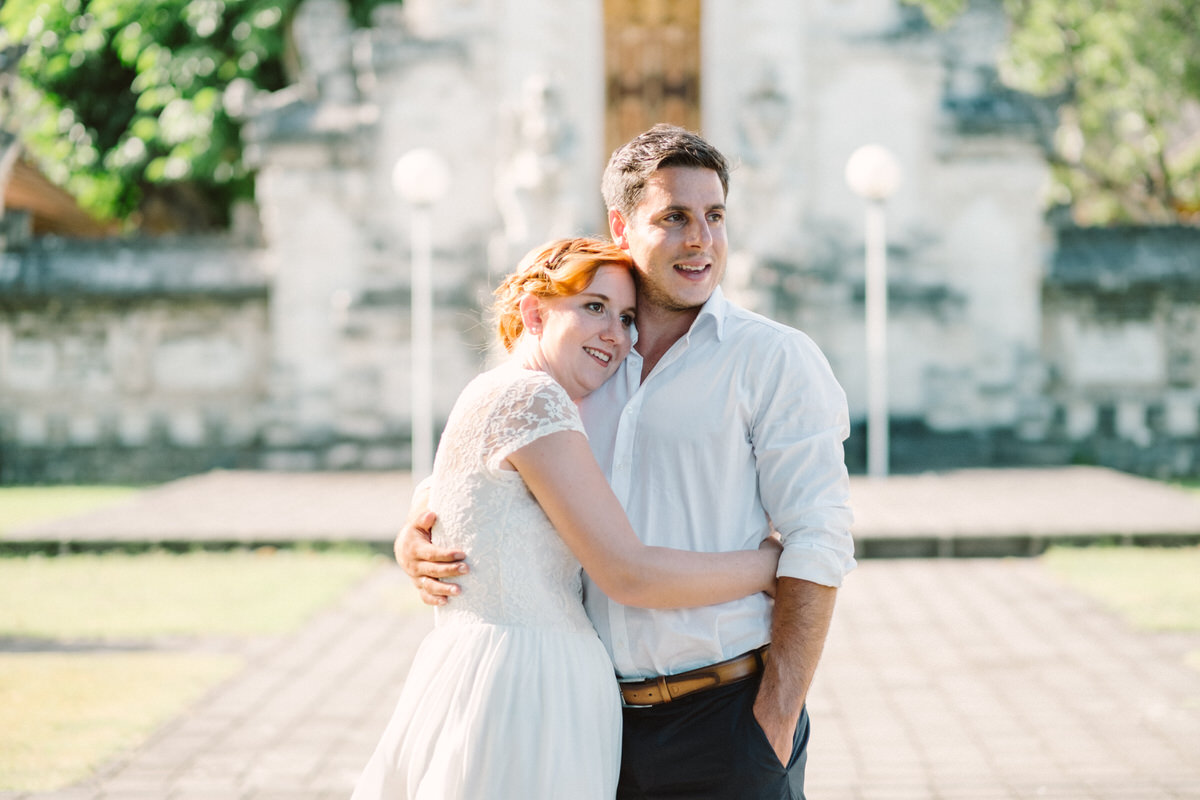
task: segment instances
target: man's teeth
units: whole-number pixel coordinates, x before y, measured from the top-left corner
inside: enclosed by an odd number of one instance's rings
[[[611,355],[602,351],[591,348],[585,347],[585,351],[604,362],[607,363],[611,360]]]
[[[706,269],[706,265],[698,265],[700,266],[681,264],[677,264],[677,268],[686,272],[697,273],[704,271]]]

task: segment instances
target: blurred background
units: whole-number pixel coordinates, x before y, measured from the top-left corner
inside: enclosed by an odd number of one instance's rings
[[[810,700],[818,721],[809,784],[821,798],[1196,798],[1200,693],[1200,494],[1103,469],[980,470],[961,467],[1098,465],[1198,487],[1200,468],[1200,10],[1188,0],[0,0],[0,797],[345,797],[377,739],[429,619],[388,554],[412,485],[460,388],[494,356],[481,311],[493,286],[530,246],[554,236],[607,233],[598,181],[611,149],[660,120],[699,130],[733,160],[727,295],[814,337],[846,388],[854,424],[846,455],[852,477],[860,568],[851,574]],[[1092,542],[1175,547],[1063,547]]]
[[[708,0],[649,1],[313,0],[6,0],[0,21],[0,483],[153,482],[214,468],[407,469],[413,464],[414,417],[440,425],[458,392],[488,358],[490,333],[479,312],[493,285],[529,246],[553,236],[607,233],[598,182],[610,150],[655,121],[698,129],[736,162],[730,195],[729,296],[814,337],[847,390],[855,423],[846,456],[853,471],[865,470],[872,365],[867,356],[870,252],[885,260],[886,402],[892,472],[989,465],[1098,464],[1158,477],[1196,476],[1200,461],[1200,24],[1191,0]],[[848,186],[847,160],[866,144],[879,145],[889,158],[868,164]],[[414,150],[426,157],[425,172],[395,169]],[[433,377],[428,399],[412,391],[423,364]]]

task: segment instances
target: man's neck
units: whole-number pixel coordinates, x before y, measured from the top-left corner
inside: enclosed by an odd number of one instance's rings
[[[635,348],[643,359],[641,381],[645,380],[660,360],[675,342],[685,335],[699,314],[700,307],[678,311],[659,308],[649,309],[640,305],[637,317],[638,341]]]

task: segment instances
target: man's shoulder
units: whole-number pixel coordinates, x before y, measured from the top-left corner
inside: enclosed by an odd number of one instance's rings
[[[803,331],[733,303],[728,303],[725,312],[725,323],[720,345],[726,357],[746,365],[753,382],[760,384],[769,384],[801,378],[808,386],[824,385],[837,394],[843,393],[827,356],[813,339]]]
[[[772,344],[777,347],[790,347],[819,349],[810,336],[798,329],[726,300],[724,336],[724,340],[735,346],[766,346]]]

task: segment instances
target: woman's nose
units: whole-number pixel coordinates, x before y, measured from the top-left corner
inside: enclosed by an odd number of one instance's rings
[[[608,320],[608,324],[603,331],[601,335],[604,340],[616,343],[620,341],[626,330],[622,322],[619,317],[613,317]]]

